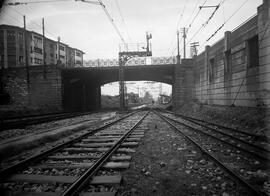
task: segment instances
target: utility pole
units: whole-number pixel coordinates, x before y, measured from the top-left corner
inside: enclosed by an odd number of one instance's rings
[[[185,60],[186,56],[186,30],[188,30],[184,27],[183,29],[182,27],[182,32],[184,43],[183,47],[184,51],[183,57]]]
[[[180,56],[179,43],[179,32],[177,29],[177,64],[180,64]]]
[[[58,67],[60,64],[60,36],[58,36],[58,40],[57,47],[58,51],[57,52],[58,57],[57,58],[57,63]]]
[[[29,71],[28,56],[28,50],[27,37],[26,22],[25,15],[23,16],[24,26],[24,34],[25,50],[25,58],[26,74],[27,81],[28,91],[29,91],[30,84]]]
[[[43,39],[43,78],[46,79],[46,51],[45,53],[46,49],[46,45],[45,34],[44,19],[43,17],[42,19],[42,25]]]
[[[146,37],[147,45],[146,49],[148,53],[149,52],[151,48],[150,49],[150,44],[149,40],[152,38],[152,34],[150,33],[149,35],[148,32],[146,32]]]
[[[190,42],[191,56],[192,57],[194,56],[197,55],[197,47],[199,46],[199,42],[192,42],[191,44]]]

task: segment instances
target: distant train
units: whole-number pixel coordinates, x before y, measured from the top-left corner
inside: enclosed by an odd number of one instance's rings
[[[172,64],[176,64],[176,57],[137,57],[129,59],[125,65],[126,66],[131,66],[148,65],[155,65]],[[118,60],[116,59],[94,59],[96,60],[92,60],[86,61],[84,66],[87,67],[103,67],[118,66]]]

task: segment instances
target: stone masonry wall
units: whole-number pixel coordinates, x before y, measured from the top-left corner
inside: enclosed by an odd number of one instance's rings
[[[29,66],[29,79],[30,83],[27,84],[26,67],[18,67],[10,68],[2,70],[3,76],[2,81],[4,85],[4,90],[10,95],[11,99],[10,104],[0,105],[0,115],[3,117],[11,116],[26,115],[58,112],[62,111],[61,73],[62,72],[53,65],[47,66],[46,78],[43,77],[43,66]]]
[[[194,96],[194,80],[193,61],[190,59],[183,59],[180,65],[175,65],[174,72],[174,81],[172,87],[172,94],[173,108],[176,109],[180,107],[185,103],[189,101],[191,101]]]
[[[270,44],[269,21],[269,1],[265,0],[263,4],[258,9],[258,14],[241,26],[232,32],[226,32],[224,38],[212,46],[206,46],[205,51],[198,56],[194,58],[195,99],[202,103],[209,104],[225,105],[248,106],[252,107],[259,106],[270,106]]]

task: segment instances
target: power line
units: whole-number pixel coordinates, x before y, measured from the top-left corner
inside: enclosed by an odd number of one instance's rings
[[[218,10],[221,4],[222,4],[226,1],[224,0],[222,1],[217,5],[215,9],[210,16],[206,21],[207,22],[203,23],[201,27],[196,31],[188,42],[187,44],[189,44],[196,35],[209,24],[210,20],[214,17],[215,14]],[[201,7],[202,9],[202,6]]]
[[[6,16],[7,16],[14,21],[15,21],[15,24],[19,23],[17,22],[21,23],[21,21],[20,21],[16,18],[14,16],[10,15],[6,12],[6,9],[5,11],[4,8],[2,13],[4,13],[4,11]],[[12,24],[13,22],[8,21]]]
[[[201,9],[200,7],[198,11],[192,20],[188,27],[188,29],[190,29],[195,20],[198,16],[201,10]],[[201,5],[204,6],[207,1],[208,0],[205,0],[203,4]]]
[[[123,43],[126,45],[126,43],[120,32],[117,27],[116,24],[115,24],[113,19],[110,15],[105,6],[101,0],[98,0],[98,2],[99,2],[101,6],[108,18],[111,23],[119,36]]]
[[[183,17],[184,12],[186,8],[187,0],[185,2],[185,4],[181,14],[179,16],[178,20],[176,24],[176,28],[175,29],[177,30],[181,20]],[[173,46],[175,40],[175,36],[174,33],[173,33],[169,48],[168,49],[169,52],[170,50]]]
[[[237,7],[239,8],[226,20],[215,32],[206,40],[207,42],[217,34],[224,26],[239,10],[249,1],[247,0],[243,2],[240,6],[241,7]]]
[[[15,9],[16,8],[10,7],[12,9],[17,13],[22,16],[24,16],[24,14]],[[45,30],[46,32],[51,35],[55,38],[59,37],[58,36],[50,32],[46,29]],[[34,24],[41,28],[42,28],[42,25],[41,25],[34,21],[32,21]]]
[[[126,23],[123,16],[119,5],[118,0],[115,0],[116,5],[120,15],[122,21],[126,29],[127,34],[130,41],[131,43],[132,41],[132,40],[130,36],[129,31],[127,27]]]
[[[187,20],[186,22],[189,22],[188,21],[190,20],[194,13],[200,0],[197,0],[197,1],[192,12],[190,16]],[[185,22],[185,26],[187,26],[187,25]]]
[[[21,2],[7,3],[3,4],[5,5],[8,6],[12,6],[25,5],[30,4],[45,3],[50,3],[61,2],[66,1],[64,2],[68,1],[72,1],[70,0],[44,0],[40,1],[35,1]]]

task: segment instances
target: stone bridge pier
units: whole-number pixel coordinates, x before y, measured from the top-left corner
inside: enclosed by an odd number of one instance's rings
[[[173,76],[172,93],[172,104],[173,110],[177,110],[183,106],[183,104],[193,100],[195,94],[194,77],[194,71],[193,60],[191,59],[183,59],[181,63],[182,64],[175,65],[174,70]]]

